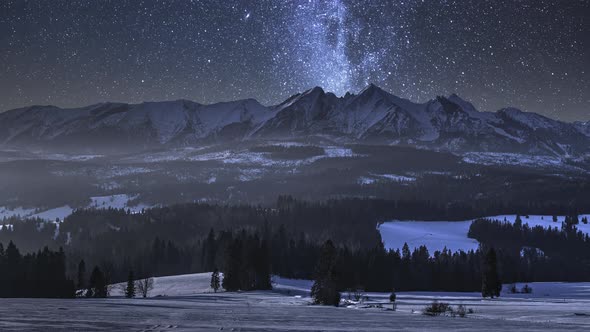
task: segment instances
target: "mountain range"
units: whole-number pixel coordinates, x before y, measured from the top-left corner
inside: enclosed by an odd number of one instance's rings
[[[566,123],[534,113],[524,112],[515,108],[506,108],[493,112],[479,112],[473,105],[454,94],[447,97],[440,96],[425,103],[415,103],[389,93],[374,85],[370,85],[359,93],[339,97],[318,87],[294,95],[278,105],[264,106],[253,99],[205,105],[185,100],[143,103],[139,104],[103,103],[80,108],[65,109],[52,106],[34,106],[16,109],[0,113],[0,146],[16,148],[87,151],[102,151],[144,150],[156,147],[174,147],[248,140],[281,140],[305,137],[327,139],[342,143],[358,143],[413,146],[456,153],[473,152],[510,152],[567,157],[584,156],[590,152],[590,122]]]

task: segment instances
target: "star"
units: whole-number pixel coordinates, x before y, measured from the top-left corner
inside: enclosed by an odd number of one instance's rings
[[[5,46],[0,53],[0,111],[32,104],[53,104],[70,107],[114,100],[133,103],[166,99],[171,96],[206,103],[248,98],[254,98],[266,105],[277,104],[292,95],[318,85],[340,96],[349,92],[356,93],[372,82],[394,94],[418,102],[424,102],[437,96],[457,93],[483,111],[495,111],[508,105],[568,121],[589,120],[590,85],[588,80],[590,45],[585,38],[590,32],[586,23],[587,2],[542,0],[492,1],[483,6],[479,0],[450,1],[437,0],[371,1],[336,0],[276,1],[200,0],[172,2],[145,0],[139,6],[129,6],[127,2],[110,0],[100,2],[55,0],[51,1],[33,1],[34,6],[17,5],[19,1],[0,1],[0,38]],[[89,17],[88,12],[98,13]]]

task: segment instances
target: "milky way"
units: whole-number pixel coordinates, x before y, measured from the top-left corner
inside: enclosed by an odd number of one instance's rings
[[[318,85],[339,95],[357,92],[371,82],[399,96],[421,102],[439,95],[458,94],[471,101],[481,110],[494,111],[508,105],[565,120],[590,120],[590,90],[589,0],[552,1],[548,0],[495,1],[487,0],[395,0],[371,1],[334,0],[281,1],[277,0],[244,1],[66,0],[5,0],[0,3],[0,89],[0,110],[35,104],[50,104],[69,107],[108,101],[135,102],[184,98],[204,103],[253,97],[265,104],[275,104],[296,93]]]

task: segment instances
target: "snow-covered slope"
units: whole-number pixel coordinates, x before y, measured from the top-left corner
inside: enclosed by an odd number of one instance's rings
[[[61,148],[89,150],[104,149],[117,151],[125,148],[135,150],[184,146],[223,141],[238,141],[250,139],[289,139],[295,137],[328,137],[337,141],[386,144],[409,144],[425,148],[440,149],[456,152],[490,152],[521,153],[562,157],[583,156],[590,153],[590,125],[586,123],[567,123],[512,108],[506,108],[494,113],[477,111],[473,105],[454,94],[447,97],[438,97],[425,103],[415,103],[393,95],[374,85],[370,85],[357,95],[351,94],[338,97],[317,87],[291,97],[279,105],[266,107],[251,99],[206,105],[183,100],[134,104],[107,103],[72,109],[63,109],[52,106],[34,106],[0,113],[0,145],[34,148]]]
[[[51,106],[44,107],[38,106],[13,110],[0,114],[0,143],[24,147],[77,148],[84,150],[99,149],[118,150],[129,148],[134,150],[154,148],[164,145],[176,146],[185,145],[214,136],[230,139],[241,137],[257,123],[265,119],[269,110],[252,99],[211,105],[201,105],[193,102],[182,100],[167,102],[151,102],[139,104],[120,104],[106,103],[75,109],[61,109]]]
[[[200,273],[196,274],[191,274],[160,277],[154,278],[153,289],[148,293],[149,297],[168,296],[188,296],[206,293],[212,293],[213,289],[210,287],[211,273]],[[109,295],[114,296],[124,296],[124,289],[126,283],[113,284]]]
[[[191,296],[199,294],[210,293],[214,292],[210,285],[211,277],[211,271],[204,273],[200,273],[158,277],[154,278],[153,289],[149,292],[149,297],[174,296]],[[309,294],[313,281],[309,280],[301,280],[282,278],[278,276],[273,276],[272,279],[273,290],[279,292],[288,293],[293,295],[300,294]],[[124,296],[124,289],[126,282],[112,285],[110,295],[113,296]],[[220,277],[223,278],[223,273]]]

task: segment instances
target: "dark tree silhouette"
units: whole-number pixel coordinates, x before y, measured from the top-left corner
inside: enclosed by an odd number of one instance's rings
[[[502,286],[498,273],[497,266],[497,262],[496,251],[491,247],[485,255],[482,272],[482,296],[494,298],[495,297],[499,297]]]
[[[131,298],[135,297],[136,293],[134,275],[132,270],[129,271],[129,272],[127,284],[125,291],[125,297],[130,298]]]
[[[153,291],[154,285],[154,278],[152,277],[146,277],[136,281],[136,287],[139,292],[142,296],[144,298],[146,298],[149,294],[152,289]]]
[[[95,266],[91,274],[88,286],[87,297],[103,298],[107,298],[108,292],[107,285],[105,277],[103,273],[98,266]]]
[[[339,306],[340,298],[340,294],[337,288],[334,272],[336,261],[336,250],[331,240],[327,240],[323,245],[321,251],[320,258],[316,267],[315,280],[311,290],[312,299],[315,304]]]
[[[78,290],[82,290],[86,288],[86,277],[85,275],[86,271],[86,267],[85,262],[83,259],[79,262],[78,266],[77,277],[77,288]]]

